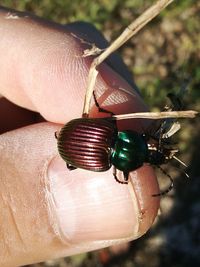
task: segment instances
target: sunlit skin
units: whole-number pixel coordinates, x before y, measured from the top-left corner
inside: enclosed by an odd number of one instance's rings
[[[159,198],[153,198],[151,194],[159,191],[156,178],[151,167],[145,166],[130,174],[130,185],[125,187],[120,185],[113,179],[112,170],[104,173],[89,172],[82,170],[68,171],[64,162],[58,155],[54,132],[59,131],[63,124],[70,120],[81,116],[87,76],[91,59],[81,57],[82,53],[86,46],[78,38],[74,38],[71,33],[79,34],[80,24],[69,25],[64,28],[58,25],[22,14],[14,13],[14,19],[11,15],[12,11],[0,9],[0,86],[1,102],[0,123],[1,127],[0,144],[0,176],[1,182],[0,193],[2,200],[0,204],[0,217],[3,218],[0,228],[0,266],[18,266],[88,251],[118,243],[125,240],[133,240],[144,234],[151,226],[156,216],[159,205]],[[119,58],[116,57],[108,63],[103,63],[99,69],[100,73],[96,85],[97,97],[100,104],[107,103],[109,109],[117,114],[146,110],[146,107],[136,90],[125,67]],[[95,30],[87,25],[81,25],[81,31],[85,30],[89,40],[100,44],[106,42]],[[146,124],[138,120],[121,121],[118,125],[119,129],[125,129],[128,125],[132,130],[141,131]],[[94,105],[91,109],[91,116],[98,117],[102,116]],[[46,122],[36,124],[42,120],[42,116]]]

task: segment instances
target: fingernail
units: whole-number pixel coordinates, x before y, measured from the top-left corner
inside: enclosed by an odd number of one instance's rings
[[[139,234],[139,211],[137,199],[133,190],[130,194],[130,187],[118,184],[114,179],[111,170],[101,173],[77,169],[72,171],[68,170],[65,163],[60,157],[57,156],[50,161],[47,172],[46,183],[46,192],[49,217],[50,222],[57,236],[67,243],[76,243],[92,241],[132,238],[136,238]]]

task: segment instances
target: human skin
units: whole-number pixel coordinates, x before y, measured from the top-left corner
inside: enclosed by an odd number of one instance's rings
[[[0,140],[0,194],[1,198],[0,205],[0,266],[18,266],[79,253],[117,244],[139,238],[149,229],[155,218],[159,205],[159,199],[151,195],[159,191],[157,181],[152,168],[146,165],[131,173],[129,185],[120,185],[113,179],[112,168],[108,171],[100,173],[78,169],[70,172],[57,152],[56,141],[54,135],[65,123],[74,118],[81,117],[88,72],[92,57],[82,58],[83,50],[90,47],[82,39],[101,47],[106,43],[102,36],[92,26],[82,23],[77,23],[64,26],[43,20],[31,15],[0,8],[0,118],[1,131]],[[115,55],[100,66],[95,89],[98,98],[99,104],[117,114],[147,110],[128,72],[119,57]],[[146,123],[140,120],[128,120],[118,124],[119,129],[129,129],[141,131],[145,128]],[[106,114],[99,114],[97,108],[92,106],[90,116],[100,117]]]

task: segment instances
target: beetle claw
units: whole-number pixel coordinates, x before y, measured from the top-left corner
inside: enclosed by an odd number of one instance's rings
[[[72,165],[71,165],[67,163],[66,164],[67,168],[71,171],[72,170],[78,169]]]
[[[58,136],[59,132],[57,130],[54,134],[56,139],[58,139]]]

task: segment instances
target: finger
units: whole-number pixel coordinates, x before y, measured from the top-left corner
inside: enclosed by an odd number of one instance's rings
[[[54,122],[63,123],[75,117],[81,117],[83,103],[89,68],[91,63],[92,57],[83,58],[83,50],[90,47],[79,39],[74,34],[78,35],[77,30],[73,32],[73,27],[65,28],[56,24],[50,23],[23,13],[12,13],[11,11],[1,10],[0,15],[0,22],[2,26],[0,29],[0,58],[1,62],[0,67],[0,93],[16,104],[38,112],[47,120]],[[143,106],[142,102],[137,93],[133,91],[129,84],[105,63],[100,66],[100,71],[95,88],[99,96],[106,93],[109,101],[109,95],[105,92],[109,89],[110,95],[113,91],[118,92],[123,96],[115,97],[116,101],[122,101],[118,104],[125,104],[124,106],[130,107],[132,103],[130,99],[134,97],[134,102],[139,104],[134,109]],[[125,89],[129,94],[123,93]]]
[[[0,266],[19,266],[54,258],[92,250],[137,238],[147,231],[154,219],[158,208],[158,199],[150,196],[158,190],[152,170],[148,167],[144,167],[133,173],[132,182],[127,186],[120,185],[113,179],[112,170],[105,173],[96,173],[78,169],[70,172],[66,167],[64,163],[57,155],[56,143],[53,134],[59,127],[49,123],[43,123],[26,127],[0,135],[0,178],[1,182],[0,193],[1,197],[0,206],[0,218],[2,218],[0,225]]]
[[[82,36],[83,40],[85,37],[90,44],[95,43],[101,49],[105,49],[109,44],[104,37],[92,24],[83,22],[76,22],[68,24],[65,26],[75,34],[81,38]],[[133,74],[128,71],[127,67],[117,52],[113,52],[106,60],[106,63],[116,72],[120,75],[135,89],[139,92],[139,91],[136,85],[133,81]]]

